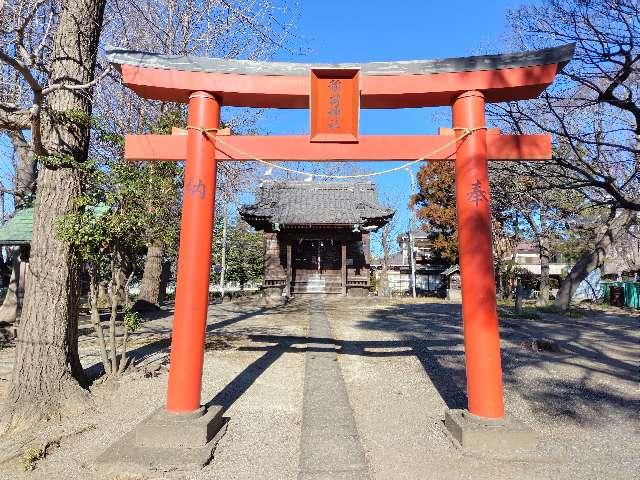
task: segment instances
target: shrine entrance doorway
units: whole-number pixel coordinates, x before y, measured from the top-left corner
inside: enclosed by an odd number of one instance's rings
[[[341,293],[342,289],[341,276],[342,267],[341,263],[340,244],[332,239],[326,238],[305,239],[292,243],[292,291],[294,295],[300,293]]]

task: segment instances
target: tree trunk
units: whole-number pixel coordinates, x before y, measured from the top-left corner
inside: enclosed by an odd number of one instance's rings
[[[164,293],[161,288],[163,284],[163,257],[164,249],[161,241],[153,240],[148,247],[138,300],[134,309],[159,308],[164,298]]]
[[[102,327],[98,308],[99,300],[99,290],[98,292],[99,279],[96,270],[98,269],[91,266],[92,270],[90,274],[90,290],[89,294],[90,314],[90,318],[98,339],[98,344],[100,351],[101,360],[105,370],[105,375],[110,376],[111,374],[111,366],[108,359],[108,355],[104,335],[104,331]]]
[[[106,280],[101,280],[98,285],[98,307],[107,307],[110,303],[110,299],[108,290],[109,282]]]
[[[65,164],[55,169],[42,165],[38,175],[30,263],[13,372],[0,430],[14,430],[29,426],[41,420],[78,412],[78,407],[85,403],[88,393],[81,387],[86,385],[78,354],[78,336],[79,264],[70,246],[56,237],[56,222],[60,217],[76,209],[75,200],[82,191],[81,172]],[[83,84],[93,80],[99,36],[102,24],[105,0],[65,0],[61,3],[59,24],[54,37],[50,79],[53,84]],[[48,95],[42,116],[41,141],[50,158],[60,158],[78,164],[86,163],[89,139],[88,118],[91,112],[91,93],[84,89],[71,90],[59,88]]]
[[[111,273],[112,275],[112,279],[110,285],[110,297],[111,303],[110,307],[109,330],[109,343],[111,358],[110,356],[111,364],[111,371],[113,375],[112,380],[117,377],[119,372],[118,365],[116,335],[116,330],[117,308],[119,299],[118,295],[119,285],[116,267],[112,265]]]
[[[619,237],[635,218],[636,213],[629,210],[623,210],[621,214],[616,217],[612,214],[607,221],[602,227],[599,238],[593,250],[582,255],[574,266],[569,274],[563,281],[560,286],[555,302],[555,306],[563,311],[568,309],[572,298],[579,284],[595,269],[602,266],[605,258],[615,240]]]
[[[118,304],[123,305],[129,305],[128,279],[133,270],[132,263],[128,257],[123,255],[118,255],[117,259],[118,261],[116,270],[114,273],[117,278],[117,290],[116,292]]]
[[[517,277],[516,281],[515,298],[515,312],[517,313],[521,313],[522,311],[522,302],[523,292],[522,281],[520,277]]]
[[[80,181],[71,169],[55,172],[44,168],[39,178],[39,186],[33,230],[32,251],[21,324],[18,330],[17,350],[7,405],[13,415],[11,426],[18,427],[30,421],[48,417],[64,410],[67,405],[82,396],[78,382],[85,384],[77,349],[78,264],[68,246],[55,238],[55,219],[73,207],[73,197],[80,192]]]
[[[539,293],[537,304],[540,306],[544,306],[548,304],[550,295],[549,289],[550,283],[549,276],[550,268],[549,264],[550,262],[549,239],[545,233],[538,235],[538,243],[540,254],[541,269]]]
[[[20,270],[25,267],[20,260],[20,252],[19,248],[12,248],[11,253],[12,271],[7,291],[1,307],[0,308],[0,322],[4,322],[13,324],[17,319],[19,307],[19,290],[24,288],[20,281],[22,276]]]
[[[30,146],[24,136],[23,131],[9,131],[7,133],[10,138],[16,159],[16,171],[14,193],[16,211],[23,207],[29,202],[35,192],[37,172],[36,169],[36,159]]]

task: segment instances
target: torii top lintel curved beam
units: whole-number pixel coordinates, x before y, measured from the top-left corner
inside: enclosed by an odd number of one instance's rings
[[[488,102],[495,102],[534,98],[553,82],[555,76],[572,58],[575,44],[568,44],[559,47],[525,52],[444,59],[353,64],[310,64],[238,60],[153,54],[121,49],[111,49],[107,52],[109,61],[120,69],[124,83],[144,98],[168,101],[187,102],[190,93],[199,90],[211,92],[220,97],[223,105],[249,107],[295,108],[309,108],[310,69],[359,69],[361,76],[361,108],[406,108],[450,105],[452,99],[462,91],[477,90],[483,91]]]

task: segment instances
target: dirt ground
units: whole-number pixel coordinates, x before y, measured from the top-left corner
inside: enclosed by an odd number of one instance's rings
[[[308,443],[306,418],[305,363],[315,349],[331,348],[337,352],[338,382],[344,383],[348,403],[369,479],[636,479],[640,468],[639,370],[640,315],[630,311],[594,309],[574,318],[542,313],[535,318],[502,318],[501,327],[506,413],[526,423],[539,435],[538,449],[529,455],[468,456],[453,445],[441,424],[445,408],[463,408],[466,404],[460,305],[429,301],[325,298],[300,298],[284,306],[266,307],[250,300],[211,306],[201,399],[223,405],[229,421],[210,465],[199,471],[155,471],[106,467],[94,461],[106,448],[164,402],[171,310],[148,322],[132,337],[132,353],[136,366],[116,387],[96,381],[92,389],[94,403],[77,416],[23,435],[34,445],[50,444],[45,457],[34,462],[34,470],[24,473],[16,458],[0,465],[0,479],[148,479],[171,478],[208,479],[304,479],[301,465],[308,448],[320,448]],[[97,376],[101,369],[93,335],[84,334],[80,343],[81,358],[90,375]],[[309,336],[309,305],[322,306],[332,339]],[[5,391],[14,348],[0,349],[0,402]],[[329,474],[315,478],[338,478]]]

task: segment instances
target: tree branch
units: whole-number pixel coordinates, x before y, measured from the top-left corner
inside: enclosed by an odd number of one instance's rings
[[[31,72],[28,66],[21,61],[14,57],[0,50],[0,61],[4,62],[18,71],[34,93],[38,93],[43,89]]]
[[[106,77],[113,69],[112,65],[108,65],[101,74],[89,82],[82,84],[63,84],[61,83],[49,85],[41,90],[41,94],[44,96],[54,91],[61,90],[78,90],[89,89],[97,84]]]
[[[22,109],[18,107],[0,103],[0,129],[13,130],[22,130],[31,128],[31,111],[28,109]]]

